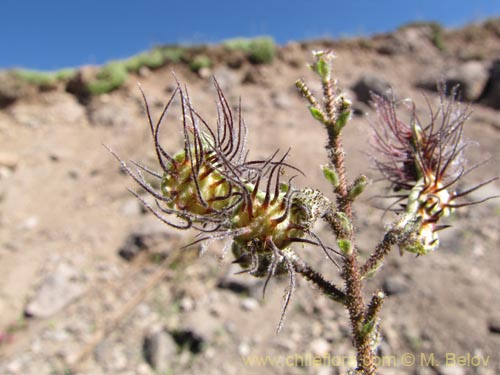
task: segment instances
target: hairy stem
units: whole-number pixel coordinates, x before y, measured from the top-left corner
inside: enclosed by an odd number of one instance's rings
[[[314,284],[319,288],[321,292],[329,297],[333,300],[340,303],[345,304],[346,300],[346,294],[331,282],[326,280],[322,275],[313,269],[303,260],[295,254],[290,257],[290,262],[291,261],[295,271],[303,276],[307,280]]]
[[[349,314],[353,336],[354,345],[357,352],[357,370],[362,371],[364,375],[372,375],[376,374],[376,368],[373,361],[373,351],[369,337],[364,331],[365,319],[365,304],[362,292],[362,279],[359,267],[359,257],[357,248],[355,244],[355,237],[353,231],[349,231],[346,239],[345,234],[340,234],[332,224],[331,228],[336,234],[338,240],[348,240],[352,245],[352,251],[344,256],[343,273],[342,273],[345,283],[346,298],[345,305]],[[337,197],[337,210],[345,214],[352,224],[352,201],[348,197],[348,184],[345,170],[344,155],[344,151],[341,137],[341,133],[334,128],[335,118],[330,118],[327,127],[329,142],[327,146],[330,160],[338,174],[339,183],[335,190]],[[328,114],[334,116],[334,99],[332,93],[332,81],[324,83],[325,105]]]
[[[361,277],[365,277],[372,272],[378,269],[384,257],[389,254],[393,246],[397,244],[398,240],[397,234],[395,230],[389,230],[384,236],[383,240],[376,246],[375,250],[369,258],[363,265],[360,270]]]

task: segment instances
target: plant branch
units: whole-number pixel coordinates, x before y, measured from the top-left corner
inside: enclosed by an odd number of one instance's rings
[[[322,293],[326,295],[333,300],[340,303],[345,304],[346,298],[346,294],[331,282],[326,280],[321,274],[313,269],[303,260],[295,254],[288,256],[291,262],[295,271],[303,276],[307,280],[314,284],[320,289]]]
[[[363,278],[367,276],[371,273],[375,271],[380,267],[381,263],[385,256],[389,254],[392,249],[392,247],[398,243],[398,237],[399,231],[394,228],[385,233],[383,240],[376,246],[375,250],[369,258],[363,265],[360,270],[361,277]]]

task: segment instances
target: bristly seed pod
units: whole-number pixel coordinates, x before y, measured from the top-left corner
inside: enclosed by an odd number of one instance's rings
[[[452,189],[458,181],[472,170],[483,164],[479,164],[467,169],[465,165],[464,153],[469,143],[463,140],[463,127],[470,114],[469,109],[464,109],[455,101],[456,89],[451,89],[451,98],[447,101],[444,96],[445,88],[441,87],[440,105],[435,113],[431,110],[429,123],[425,125],[417,115],[415,106],[411,101],[401,102],[390,101],[380,96],[373,95],[372,99],[378,115],[378,121],[372,124],[374,131],[374,147],[379,154],[374,159],[376,165],[383,176],[393,184],[394,191],[399,192],[395,197],[403,204],[400,210],[403,214],[394,229],[401,233],[399,244],[401,250],[422,254],[437,249],[439,242],[437,232],[447,226],[437,224],[440,219],[449,215],[453,209],[485,201],[495,197],[490,197],[478,202],[456,202],[462,197],[497,179],[488,180],[462,192],[458,192]],[[409,124],[401,121],[397,114],[400,104],[409,104],[407,108],[410,116]]]
[[[204,233],[194,244],[207,240],[228,238],[233,242],[232,249],[238,263],[248,272],[256,276],[267,276],[266,284],[272,276],[287,272],[290,277],[290,287],[286,298],[285,309],[295,284],[295,273],[289,257],[290,245],[295,242],[318,245],[326,252],[332,250],[326,248],[312,231],[312,226],[331,204],[320,192],[310,189],[298,190],[291,185],[292,177],[285,184],[279,180],[285,169],[298,170],[285,162],[288,152],[277,160],[278,150],[266,160],[247,160],[246,140],[247,130],[239,106],[236,119],[219,86],[215,80],[218,115],[217,127],[215,132],[192,106],[188,92],[179,85],[166,105],[157,123],[153,123],[147,101],[143,95],[157,158],[162,171],[158,173],[136,164],[139,169],[135,172],[128,168],[123,161],[116,156],[124,169],[139,185],[156,199],[156,209],[143,201],[147,208],[166,224],[181,229],[194,228]],[[184,138],[184,149],[173,156],[167,152],[159,143],[159,133],[166,113],[178,93],[180,97]],[[141,174],[141,170],[159,179],[161,188],[158,192],[148,184]],[[180,222],[169,219],[165,215],[177,218]]]

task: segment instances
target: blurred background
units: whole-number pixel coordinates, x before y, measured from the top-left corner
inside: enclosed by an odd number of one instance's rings
[[[42,2],[31,0],[3,0],[1,6],[0,21],[0,43],[3,47],[0,57],[0,68],[17,67],[46,70],[52,70],[89,64],[101,64],[108,61],[127,57],[161,44],[189,44],[216,43],[233,37],[253,37],[265,35],[273,37],[277,43],[327,37],[365,36],[370,34],[391,31],[406,23],[421,21],[435,21],[446,27],[457,27],[500,14],[500,2],[489,0],[465,1],[443,0],[439,1],[427,0],[407,2],[390,0],[372,1],[368,0],[348,1],[317,0],[311,3],[302,1],[239,1],[223,0],[210,2],[206,1],[189,1],[149,0],[145,2],[131,0],[102,2],[98,0],[78,1],[53,0]]]

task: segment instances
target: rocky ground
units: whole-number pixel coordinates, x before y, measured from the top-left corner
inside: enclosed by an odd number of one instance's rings
[[[143,69],[118,90],[85,101],[59,87],[48,90],[29,90],[16,94],[9,84],[0,80],[0,374],[40,375],[45,374],[308,374],[335,375],[348,370],[348,360],[338,364],[339,356],[353,356],[346,311],[321,296],[304,280],[300,280],[280,335],[275,335],[287,279],[273,281],[262,299],[262,280],[238,274],[229,257],[219,260],[223,244],[213,243],[203,257],[198,257],[198,247],[183,249],[197,233],[176,231],[161,224],[126,189],[135,187],[103,145],[109,146],[122,157],[154,166],[154,154],[137,81],[141,85],[156,116],[176,85],[172,72],[187,85],[195,107],[211,123],[215,122],[215,95],[210,76],[215,75],[233,106],[242,98],[242,112],[250,131],[248,144],[253,158],[264,158],[277,149],[292,149],[289,162],[307,173],[294,183],[330,191],[318,165],[326,163],[324,131],[311,118],[293,83],[303,77],[316,92],[320,87],[306,67],[312,50],[332,48],[337,55],[335,74],[355,104],[356,114],[344,134],[350,177],[364,170],[374,183],[356,206],[360,247],[366,256],[382,237],[383,225],[391,220],[390,213],[383,217],[374,196],[384,190],[366,156],[371,110],[366,100],[369,90],[384,93],[389,87],[397,98],[413,98],[425,119],[426,107],[424,94],[433,105],[438,102],[433,83],[438,79],[461,84],[464,101],[472,103],[473,113],[465,129],[466,137],[478,143],[468,150],[469,165],[491,158],[488,164],[468,175],[464,187],[500,175],[500,28],[496,22],[445,32],[438,44],[429,25],[417,25],[367,39],[309,41],[282,46],[272,64],[260,65],[220,58],[212,68],[194,73],[184,64],[168,65],[152,71]],[[425,257],[391,254],[382,270],[370,283],[369,289],[383,288],[390,295],[384,306],[380,354],[397,362],[385,364],[383,374],[471,374],[500,375],[500,305],[499,200],[491,200],[481,205],[463,208],[448,222],[454,226],[441,233],[442,244],[438,251]],[[163,135],[165,147],[175,153],[182,145],[178,102],[172,108]],[[338,270],[315,248],[298,250],[329,277],[338,280]],[[327,355],[338,361],[324,366],[283,364],[287,358]],[[471,195],[470,199],[477,200],[500,194],[500,185],[497,180]],[[445,355],[472,356],[488,364],[443,362]],[[441,366],[430,366],[420,360],[434,354]],[[415,356],[415,363],[402,363],[405,354]],[[327,239],[326,229],[319,225],[317,231]],[[267,357],[275,364],[254,362]]]

